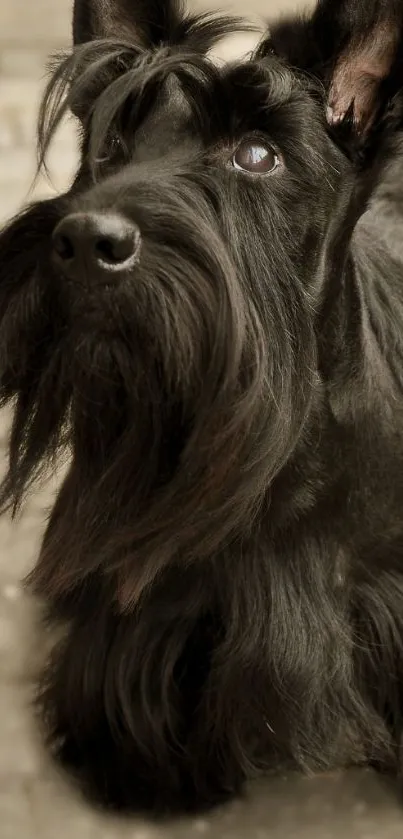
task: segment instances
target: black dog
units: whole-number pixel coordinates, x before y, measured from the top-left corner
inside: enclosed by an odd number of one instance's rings
[[[272,27],[250,60],[219,66],[208,55],[220,38],[244,25],[229,18],[188,16],[174,0],[75,0],[73,53],[57,65],[40,116],[41,159],[62,116],[70,108],[81,123],[81,164],[69,193],[30,207],[2,232],[0,240],[0,375],[2,402],[15,401],[8,474],[3,485],[2,504],[17,507],[44,465],[68,443],[72,464],[53,510],[31,586],[48,604],[49,617],[66,627],[45,674],[38,701],[54,753],[77,774],[86,789],[111,807],[165,810],[202,808],[238,792],[245,780],[279,765],[313,769],[364,761],[398,772],[403,708],[403,261],[398,257],[403,221],[401,142],[403,91],[403,1],[322,0],[311,17],[285,20]]]

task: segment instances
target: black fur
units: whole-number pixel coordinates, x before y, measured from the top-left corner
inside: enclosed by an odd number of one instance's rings
[[[48,461],[68,444],[72,463],[53,510],[30,586],[48,603],[49,618],[65,627],[45,672],[38,699],[48,739],[56,755],[77,774],[87,792],[111,807],[159,811],[201,809],[239,792],[245,780],[281,765],[313,770],[361,762],[398,772],[403,706],[403,278],[401,162],[403,6],[401,0],[322,0],[311,17],[279,21],[248,62],[216,67],[205,54],[221,36],[245,25],[230,18],[186,16],[179,2],[75,1],[73,53],[59,60],[44,98],[39,129],[41,163],[62,115],[70,108],[81,122],[81,163],[70,192],[30,207],[4,229],[0,237],[0,378],[2,403],[15,400],[9,470],[2,488],[2,505],[17,507]],[[91,275],[83,282],[66,279],[52,260],[51,235],[59,221],[73,211],[113,209],[138,223],[143,238],[139,264],[116,287],[100,289]],[[260,177],[234,170],[229,161],[245,136],[273,145],[280,165],[270,176]]]

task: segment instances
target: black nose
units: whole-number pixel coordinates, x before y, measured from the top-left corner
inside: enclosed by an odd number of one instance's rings
[[[138,259],[141,246],[141,235],[137,225],[117,213],[97,212],[90,213],[78,212],[67,216],[58,224],[53,233],[53,249],[55,260],[69,278],[86,277],[104,278],[111,274],[118,274],[130,270]]]

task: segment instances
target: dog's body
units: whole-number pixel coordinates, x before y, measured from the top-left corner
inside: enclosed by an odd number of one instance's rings
[[[47,602],[51,619],[65,624],[65,632],[48,665],[38,701],[54,751],[106,805],[180,810],[208,806],[238,791],[245,779],[282,765],[314,769],[367,761],[398,771],[403,707],[403,158],[401,142],[403,6],[400,0],[368,3],[322,1],[311,18],[285,21],[273,28],[250,61],[221,68],[204,57],[221,35],[238,27],[234,20],[187,18],[174,2],[76,0],[74,21],[75,51],[56,71],[43,106],[41,128],[42,152],[67,106],[82,122],[82,162],[70,193],[30,208],[3,231],[0,240],[0,381],[3,402],[16,398],[9,471],[3,487],[3,504],[18,501],[45,461],[68,441],[73,456],[70,469],[54,508],[31,585]]]

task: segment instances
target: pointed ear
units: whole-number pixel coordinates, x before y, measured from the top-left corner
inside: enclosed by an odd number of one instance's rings
[[[184,0],[74,0],[73,23],[73,40],[75,46],[101,39],[121,41],[148,49],[165,45],[185,46],[190,49],[203,54],[209,50],[227,34],[256,32],[257,28],[240,17],[218,13],[193,13],[186,11]]]
[[[146,47],[166,41],[179,41],[183,26],[184,14],[181,0],[74,0],[73,23],[73,39],[75,45],[99,39],[109,38],[126,40],[141,44]]]
[[[270,51],[279,55],[294,67],[307,72],[324,84],[327,96],[329,123],[337,124],[347,116],[351,118],[356,132],[364,139],[379,115],[403,86],[403,0],[319,0],[312,15],[304,18],[283,20],[273,26],[269,37],[261,49],[261,55]]]

